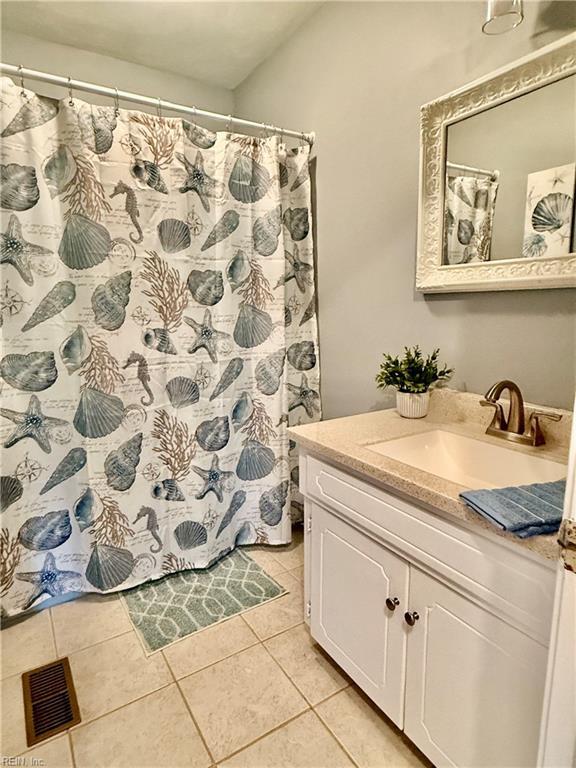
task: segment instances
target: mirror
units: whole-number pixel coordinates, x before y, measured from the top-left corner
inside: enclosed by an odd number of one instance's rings
[[[572,75],[448,126],[445,181],[444,264],[481,261],[567,255],[575,249],[572,233],[576,160],[576,76]]]
[[[576,217],[574,208],[576,172],[576,35],[572,35],[512,65],[422,108],[422,150],[419,251],[416,287],[430,292],[576,286]]]

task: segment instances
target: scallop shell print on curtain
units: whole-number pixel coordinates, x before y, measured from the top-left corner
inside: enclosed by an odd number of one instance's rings
[[[287,436],[287,425],[320,418],[308,147],[286,152],[275,138],[263,140],[208,130],[180,120],[36,96],[3,79],[1,105],[1,271],[0,428],[1,450],[0,591],[3,615],[14,615],[65,593],[118,591],[178,570],[207,567],[238,545],[289,542],[292,522],[302,512],[297,492],[297,464]]]

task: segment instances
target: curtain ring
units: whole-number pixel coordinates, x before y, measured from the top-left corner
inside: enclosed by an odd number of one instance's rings
[[[69,77],[67,78],[68,84],[68,92],[69,96],[68,103],[70,107],[74,107],[73,94],[73,92],[71,82],[71,78]]]
[[[262,125],[260,131],[260,137],[261,139],[265,139],[269,138],[271,125],[270,124],[262,123]]]
[[[233,124],[233,119],[232,115],[228,115],[228,119],[226,125],[226,130],[229,134],[230,133],[232,132]]]
[[[21,94],[20,92],[21,97],[26,99],[27,95],[25,89],[24,79],[22,69],[23,71],[23,66],[19,64],[18,69],[18,74],[20,78],[20,80]]]
[[[157,115],[160,119],[162,116],[162,111],[161,109],[162,103],[160,98],[157,98]]]
[[[115,116],[118,117],[120,113],[119,102],[119,98],[118,91],[117,87],[115,87],[114,108]]]

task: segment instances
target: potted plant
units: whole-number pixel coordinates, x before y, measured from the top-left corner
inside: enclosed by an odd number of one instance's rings
[[[390,387],[396,388],[397,393],[396,400],[397,410],[400,415],[407,418],[421,418],[427,415],[428,411],[431,387],[438,383],[447,381],[454,370],[445,365],[440,369],[438,361],[439,349],[435,349],[432,354],[424,358],[419,346],[405,348],[403,357],[384,354],[380,369],[376,377],[376,381],[379,389]]]

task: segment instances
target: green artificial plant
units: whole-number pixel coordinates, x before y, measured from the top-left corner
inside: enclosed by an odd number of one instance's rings
[[[440,369],[438,363],[439,349],[435,349],[432,354],[424,358],[418,345],[412,348],[406,347],[402,358],[385,354],[376,378],[378,388],[394,387],[397,391],[405,393],[415,393],[419,394],[427,392],[435,383],[448,381],[454,370],[445,365]]]

